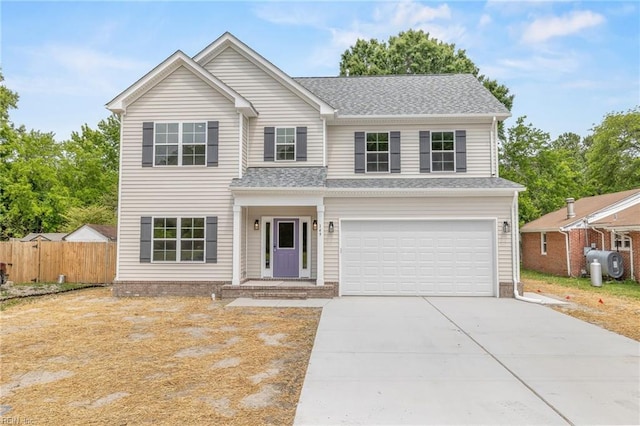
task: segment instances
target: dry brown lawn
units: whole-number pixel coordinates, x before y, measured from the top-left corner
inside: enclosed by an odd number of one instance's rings
[[[532,279],[522,279],[525,291],[546,294],[569,303],[570,304],[552,307],[556,310],[594,324],[627,337],[640,341],[640,300],[621,296],[603,295],[577,288],[568,288],[563,286]]]
[[[108,287],[50,296],[12,306],[0,313],[0,418],[37,424],[229,424],[250,425],[271,424],[284,425],[292,423],[320,315],[320,309],[296,308],[231,308],[205,298],[113,298]]]

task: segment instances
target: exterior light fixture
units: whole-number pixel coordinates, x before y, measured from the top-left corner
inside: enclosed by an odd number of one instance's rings
[[[254,230],[259,230],[260,228],[260,223],[258,219],[256,219],[254,223]]]
[[[509,233],[510,231],[510,227],[509,222],[505,221],[504,221],[502,225],[502,229],[503,233]]]
[[[317,220],[313,220],[312,227],[313,230],[316,231],[318,227]]]
[[[328,226],[329,233],[333,233],[334,231],[334,225],[333,221],[330,221],[329,224],[329,228]]]

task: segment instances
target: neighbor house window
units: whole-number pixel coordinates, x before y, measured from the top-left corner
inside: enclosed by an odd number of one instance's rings
[[[548,254],[547,253],[547,234],[543,232],[542,234],[541,232],[541,253],[544,255]]]
[[[203,217],[191,218],[153,218],[153,261],[164,262],[204,262],[205,235],[205,220]]]
[[[366,172],[389,172],[389,133],[366,133]]]
[[[159,166],[168,165],[181,165],[185,166],[196,165],[205,165],[206,161],[206,143],[207,127],[205,122],[193,122],[189,123],[155,123],[154,136],[154,164]]]
[[[443,172],[441,171],[451,172],[455,171],[455,137],[453,131],[448,131],[444,132],[431,132],[431,153],[432,165],[431,170],[434,172]]]
[[[612,232],[612,250],[630,250],[631,244],[631,239],[627,236],[623,234]]]
[[[277,128],[276,131],[275,147],[276,151],[276,161],[291,161],[295,160],[296,130],[295,128]]]

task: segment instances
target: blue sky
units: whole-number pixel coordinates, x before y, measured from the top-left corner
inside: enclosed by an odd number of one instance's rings
[[[583,136],[609,112],[629,110],[640,103],[640,4],[636,1],[530,2],[489,0],[483,1],[317,2],[125,2],[0,1],[1,27],[0,61],[6,86],[20,94],[19,108],[10,114],[15,124],[55,133],[58,140],[66,139],[85,123],[92,127],[110,114],[103,105],[178,49],[192,56],[228,30],[291,76],[325,76],[338,74],[341,54],[359,38],[385,40],[409,28],[422,29],[438,39],[463,48],[484,74],[506,85],[516,97],[508,127],[521,115],[528,115],[527,121],[554,137],[569,130]]]

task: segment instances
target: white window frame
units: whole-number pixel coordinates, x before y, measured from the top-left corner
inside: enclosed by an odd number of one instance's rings
[[[151,263],[187,263],[194,264],[206,262],[206,217],[202,216],[181,216],[168,215],[164,216],[156,216],[152,217],[151,226]],[[182,255],[181,242],[184,241],[202,241],[203,245],[203,256],[202,260],[182,260],[181,255]],[[155,260],[155,241],[176,241],[176,260]],[[176,238],[155,238],[155,223],[156,219],[176,219]],[[203,238],[182,238],[182,219],[201,219],[203,222]]]
[[[289,126],[287,127],[275,127],[274,150],[274,161],[279,162],[296,162],[296,155],[297,133],[297,128]],[[278,159],[278,146],[293,146],[293,159]],[[282,143],[278,143],[278,131],[285,131],[284,138],[285,136],[285,141]],[[286,133],[287,130],[293,130],[293,142],[287,142],[286,139],[287,136]]]
[[[448,174],[452,173],[456,173],[456,141],[455,130],[441,130],[433,131],[433,129],[430,133],[430,139],[429,143],[430,153],[430,169],[432,173],[444,173]],[[433,144],[434,140],[433,139],[435,133],[451,133],[453,136],[453,150],[433,150]],[[433,153],[453,153],[453,170],[435,170],[434,167]]]
[[[628,235],[622,233],[611,231],[611,249],[614,250],[626,251],[630,251],[631,244],[631,240]],[[616,247],[616,241],[621,241],[620,247]]]
[[[206,167],[207,163],[207,152],[208,134],[207,121],[164,121],[154,122],[153,135],[153,167]],[[161,143],[157,141],[157,125],[169,125],[172,124],[178,124],[178,139],[177,144],[178,148],[178,159],[177,164],[156,164],[156,148],[159,146],[176,145],[176,143]],[[183,164],[183,149],[185,145],[195,145],[204,147],[204,164]],[[204,142],[192,142],[186,143],[183,141],[184,137],[184,126],[189,124],[204,124]]]
[[[391,143],[390,138],[390,132],[386,131],[369,131],[365,133],[365,173],[377,174],[384,173],[390,173],[391,168],[390,165],[391,156],[390,151],[390,147]],[[387,151],[368,151],[368,134],[387,134]],[[370,171],[368,165],[369,167],[368,154],[383,154],[386,152],[387,158],[387,170],[385,171],[375,170],[377,171]]]
[[[541,253],[543,255],[547,255],[548,243],[547,237],[547,233],[546,232],[542,232],[540,233]]]

